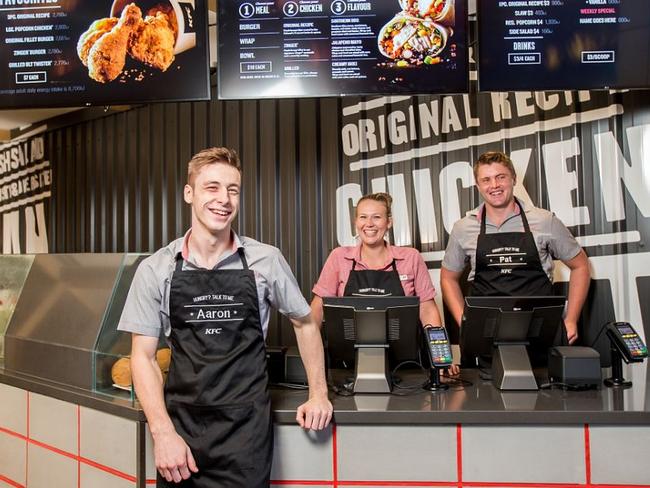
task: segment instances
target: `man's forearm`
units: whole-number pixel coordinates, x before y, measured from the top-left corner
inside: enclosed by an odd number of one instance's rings
[[[144,412],[151,431],[154,438],[158,433],[176,431],[167,412],[164,400],[162,375],[155,361],[144,355],[132,355],[131,362],[133,380],[136,393]]]
[[[577,322],[588,293],[590,284],[590,272],[588,264],[572,269],[570,273],[567,310],[565,320]]]
[[[310,306],[311,310],[311,314],[314,321],[319,327],[322,327],[323,313],[323,301],[321,297],[315,294]]]
[[[310,321],[302,324],[295,328],[297,341],[300,353],[306,372],[309,385],[309,394],[310,398],[314,396],[323,396],[327,397],[327,386],[325,378],[324,357],[323,346],[319,328],[314,322]]]
[[[460,327],[461,324],[462,317],[464,306],[462,291],[459,284],[456,280],[442,277],[441,280],[441,287],[444,301],[448,308],[451,314],[457,322]]]

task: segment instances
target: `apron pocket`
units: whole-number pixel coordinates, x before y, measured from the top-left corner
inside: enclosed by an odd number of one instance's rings
[[[179,432],[184,437],[189,436],[188,442],[198,465],[199,469],[221,469],[244,470],[253,468],[253,440],[255,420],[254,409],[252,402],[243,404],[204,406],[176,404],[172,407],[178,411],[173,415],[174,423],[178,429],[185,432],[186,436]]]

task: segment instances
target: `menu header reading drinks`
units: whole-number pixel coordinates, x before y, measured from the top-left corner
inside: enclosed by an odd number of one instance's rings
[[[209,73],[206,37],[206,8],[204,0],[0,0],[0,108],[74,106],[167,100],[196,100],[209,98]]]
[[[500,91],[529,90],[620,88],[650,87],[650,0],[482,0],[478,3],[479,37],[479,82],[481,90]]]
[[[270,97],[332,96],[358,94],[464,92],[468,89],[467,31],[467,0],[219,0],[219,98],[231,99]]]

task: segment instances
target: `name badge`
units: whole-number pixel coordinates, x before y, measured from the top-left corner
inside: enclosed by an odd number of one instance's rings
[[[408,280],[408,275],[404,274],[400,275],[399,276],[400,281],[404,281]]]

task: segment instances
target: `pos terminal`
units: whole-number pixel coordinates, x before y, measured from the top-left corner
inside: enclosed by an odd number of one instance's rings
[[[350,368],[354,363],[354,393],[389,393],[392,388],[389,371],[389,361],[395,364],[418,359],[419,298],[411,296],[365,297],[323,297],[326,348],[330,367],[339,368]]]
[[[460,347],[464,363],[471,358],[492,358],[492,380],[495,386],[502,390],[537,390],[538,386],[532,370],[529,353],[546,357],[549,348],[553,346],[562,323],[562,316],[566,298],[562,296],[540,296],[506,297],[475,296],[465,298],[465,305],[460,337]]]

